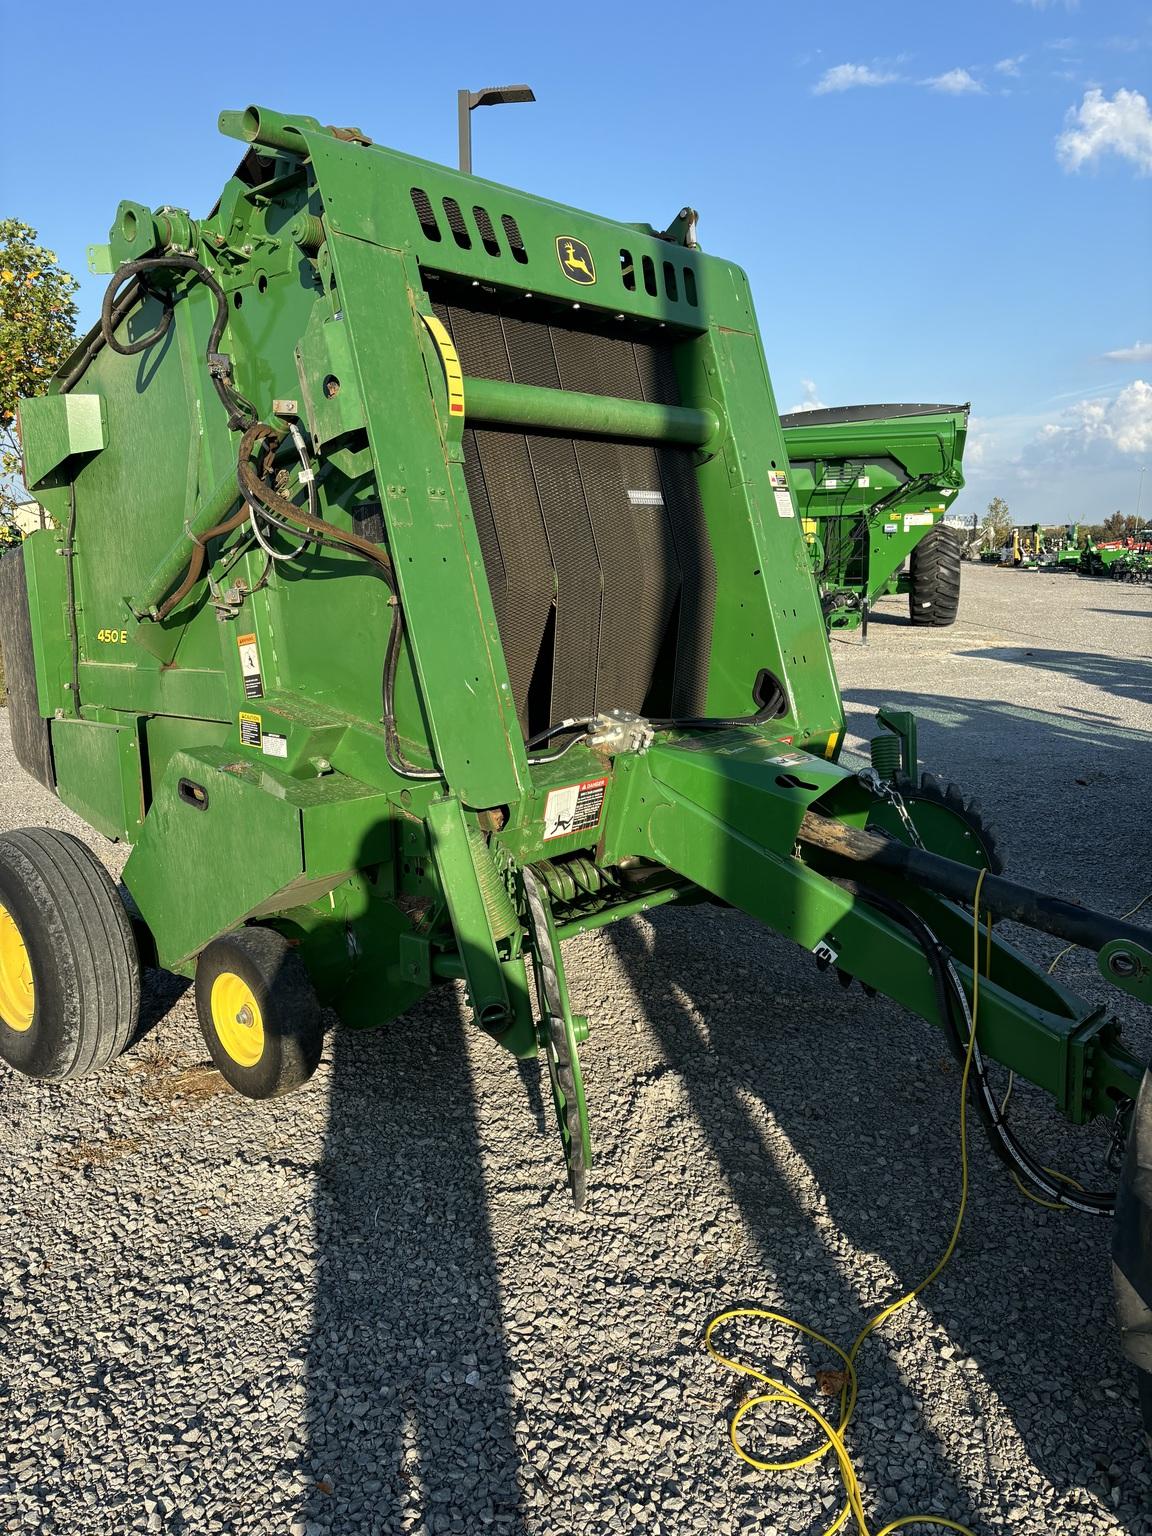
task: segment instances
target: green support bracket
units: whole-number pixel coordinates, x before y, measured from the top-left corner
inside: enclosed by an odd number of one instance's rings
[[[432,850],[441,884],[447,900],[469,990],[471,1005],[478,1023],[489,1032],[500,1033],[507,1027],[512,1012],[485,892],[478,869],[463,807],[458,797],[449,795],[430,801],[427,814]]]

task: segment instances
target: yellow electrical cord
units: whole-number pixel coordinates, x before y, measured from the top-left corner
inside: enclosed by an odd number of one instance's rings
[[[821,1333],[784,1314],[765,1308],[730,1308],[710,1320],[703,1342],[710,1356],[735,1373],[753,1378],[772,1390],[754,1394],[740,1403],[729,1423],[729,1439],[738,1458],[760,1471],[796,1470],[821,1458],[831,1449],[836,1457],[847,1501],[822,1536],[832,1536],[853,1516],[861,1536],[886,1536],[910,1525],[930,1525],[968,1536],[976,1536],[970,1528],[940,1515],[912,1514],[900,1517],[872,1533],[864,1510],[859,1482],[844,1440],[858,1398],[857,1356],[866,1339],[893,1315],[920,1296],[939,1277],[954,1255],[966,1212],[969,1187],[967,1132],[968,1083],[975,1049],[979,1001],[980,955],[980,897],[986,870],[979,871],[973,901],[972,1001],[970,1030],[961,1083],[959,1127],[961,1186],[959,1205],[951,1235],[942,1257],[924,1280],[872,1318],[858,1334],[847,1352]],[[840,1393],[839,1419],[835,1425],[815,1406],[787,1384],[755,1368],[721,1354],[711,1341],[715,1330],[729,1320],[751,1316],[779,1323],[827,1347],[843,1363],[845,1380]],[[756,1406],[777,1402],[787,1404],[813,1419],[824,1434],[824,1443],[804,1456],[781,1462],[764,1461],[750,1454],[740,1442],[737,1431],[742,1418]],[[990,963],[990,933],[987,956]]]

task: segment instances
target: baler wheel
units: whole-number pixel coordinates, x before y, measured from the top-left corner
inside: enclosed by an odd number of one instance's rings
[[[197,1015],[213,1062],[227,1082],[240,1094],[257,1100],[280,1096],[306,1083],[320,1062],[323,1040],[321,1011],[315,990],[298,953],[281,932],[254,925],[223,936],[210,943],[198,957],[195,980]]]
[[[1122,1353],[1134,1365],[1145,1433],[1152,1445],[1152,1069],[1145,1071],[1137,1102],[1133,1110],[1116,1202],[1112,1242],[1113,1277]]]
[[[912,553],[910,562],[909,615],[912,625],[945,627],[955,623],[959,607],[962,565],[960,542],[954,530],[940,522],[930,530]]]
[[[45,828],[28,828],[0,835],[0,1058],[25,1075],[60,1081],[99,1071],[124,1051],[137,1026],[140,988],[139,960],[129,918],[112,879],[91,851],[71,834]]]

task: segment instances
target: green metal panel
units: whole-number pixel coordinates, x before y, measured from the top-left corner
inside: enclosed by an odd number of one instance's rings
[[[51,744],[59,796],[69,807],[108,837],[133,842],[143,825],[145,808],[137,723],[118,725],[75,719],[56,719],[51,722]]]
[[[38,491],[63,482],[76,457],[98,453],[105,445],[105,408],[101,395],[75,393],[66,396],[50,395],[39,396],[22,402],[19,411],[20,442],[25,471],[25,482],[30,490]]]

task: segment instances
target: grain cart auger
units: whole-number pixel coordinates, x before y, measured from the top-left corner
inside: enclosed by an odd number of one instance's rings
[[[93,264],[112,274],[99,323],[20,418],[25,476],[53,521],[0,563],[2,635],[14,749],[21,763],[100,832],[134,845],[123,874],[132,911],[79,842],[36,828],[0,837],[0,1052],[14,1068],[56,1080],[105,1066],[133,1035],[140,955],[192,978],[211,1058],[239,1092],[261,1098],[299,1086],[321,1057],[321,1002],[356,1029],[394,1020],[437,983],[463,977],[475,1025],[520,1057],[544,1056],[573,1195],[581,1203],[592,1155],[578,1058],[589,1024],[569,1007],[562,940],[665,903],[709,899],[738,907],[937,1024],[963,1049],[970,901],[995,847],[959,795],[915,782],[914,721],[886,715],[869,770],[838,763],[844,716],[745,274],[699,249],[690,208],[664,229],[610,222],[376,146],[360,132],[253,108],[220,118],[247,153],[207,217],[125,201]],[[981,1050],[1047,1089],[1072,1121],[1129,1114],[1142,1076],[1112,1022],[995,938],[981,992]],[[1152,991],[1151,935],[1003,879],[994,869],[983,882],[987,910],[1093,948],[1108,979],[1142,997]],[[1145,1187],[1132,1181],[1127,1280],[1152,1304],[1147,1245],[1135,1240]],[[1047,1177],[1018,1147],[992,1101],[985,1107],[1000,1150],[1041,1190]],[[1129,1158],[1152,1160],[1152,1128],[1131,1138]]]

